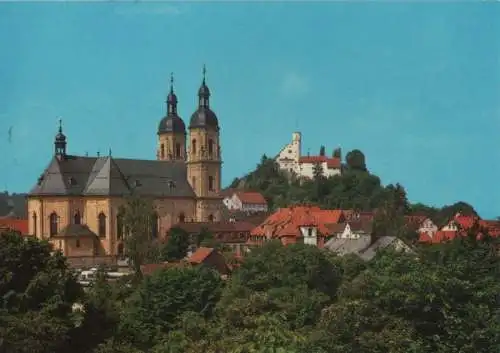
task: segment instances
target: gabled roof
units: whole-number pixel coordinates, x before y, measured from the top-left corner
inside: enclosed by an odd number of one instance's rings
[[[28,235],[29,229],[29,221],[24,219],[4,218],[0,219],[0,229],[11,230],[17,231],[23,235]]]
[[[301,237],[300,228],[310,226],[316,227],[322,235],[327,235],[329,231],[325,224],[337,223],[342,220],[343,215],[341,210],[323,210],[318,207],[308,206],[293,206],[295,207],[284,208],[280,209],[267,218],[265,221],[254,229],[251,234],[254,236],[266,236],[267,233],[271,233],[273,237],[281,238],[282,237]]]
[[[55,237],[61,237],[65,238],[70,237],[97,237],[97,233],[96,235],[87,225],[83,224],[69,224],[60,231]]]
[[[67,156],[61,160],[55,157],[51,161],[49,165],[30,192],[29,196],[46,195],[62,195],[122,196],[132,193],[139,196],[164,197],[185,197],[194,198],[195,194],[187,180],[187,170],[184,162],[174,162],[150,160],[118,159],[110,157],[93,157]]]
[[[267,201],[266,200],[262,194],[258,192],[251,192],[237,191],[239,192],[235,192],[236,196],[239,198],[243,205],[244,204],[252,204],[263,205],[267,205]]]
[[[327,168],[332,169],[337,169],[341,167],[341,162],[340,158],[321,156],[303,156],[305,157],[300,157],[299,162],[299,163],[304,164],[327,163]]]
[[[203,263],[214,251],[214,249],[212,248],[203,247],[199,247],[189,258],[188,260],[190,263],[199,264]]]

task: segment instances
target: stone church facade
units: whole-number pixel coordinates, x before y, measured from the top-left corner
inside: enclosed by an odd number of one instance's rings
[[[157,160],[144,160],[117,158],[110,155],[93,157],[67,154],[67,139],[60,126],[54,142],[54,154],[48,166],[43,172],[28,195],[29,233],[39,238],[48,240],[68,258],[87,257],[91,258],[120,256],[124,252],[123,237],[123,226],[119,212],[127,197],[134,196],[152,199],[155,207],[155,215],[152,220],[151,238],[164,237],[171,225],[181,222],[214,222],[220,220],[222,203],[220,194],[222,165],[218,119],[210,107],[210,91],[206,83],[204,70],[202,83],[198,92],[198,106],[191,117],[187,134],[185,123],[177,113],[178,100],[173,87],[173,77],[167,100],[167,113],[159,123],[158,132]]]

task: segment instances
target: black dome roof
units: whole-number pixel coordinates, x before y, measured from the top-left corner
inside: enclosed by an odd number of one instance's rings
[[[213,128],[217,130],[219,129],[217,116],[212,110],[207,107],[199,107],[191,116],[189,128],[200,128],[209,127]]]
[[[185,124],[181,118],[179,116],[175,115],[166,115],[160,122],[158,128],[158,134],[169,133],[181,133],[185,134],[186,133],[186,129]]]

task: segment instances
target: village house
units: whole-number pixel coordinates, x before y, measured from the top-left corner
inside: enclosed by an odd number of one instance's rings
[[[247,241],[250,237],[251,232],[255,227],[255,225],[251,223],[243,221],[238,221],[236,222],[199,222],[177,223],[171,228],[180,228],[190,235],[192,245],[196,242],[196,237],[204,232],[210,233],[215,241],[231,249],[236,256],[241,256],[247,251]],[[194,246],[191,249],[196,250]]]
[[[308,206],[292,206],[294,207],[281,208],[270,216],[261,224],[251,231],[250,238],[247,243],[250,246],[257,246],[262,245],[265,241],[273,239],[278,239],[285,245],[297,243],[302,243],[316,246],[322,248],[330,234],[327,224],[336,224],[344,221],[344,217],[341,210],[323,210],[318,207]]]
[[[268,207],[267,202],[263,195],[259,192],[241,191],[235,191],[230,195],[225,197],[223,200],[224,205],[230,210],[234,211],[232,210],[252,213],[253,212],[268,212]]]
[[[303,156],[301,150],[301,132],[294,132],[292,135],[292,141],[283,147],[275,159],[281,170],[285,171],[289,173],[293,173],[299,177],[302,177],[312,179],[314,176],[314,171],[317,165],[322,166],[323,176],[328,177],[341,174],[342,167],[341,162],[341,154],[340,149],[336,149],[335,156],[330,157],[324,156]]]

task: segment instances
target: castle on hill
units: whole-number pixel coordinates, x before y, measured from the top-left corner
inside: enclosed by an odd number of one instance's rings
[[[334,149],[332,157],[329,157],[325,155],[308,156],[302,156],[301,151],[301,132],[294,132],[292,135],[292,141],[283,147],[275,159],[281,170],[285,171],[289,173],[293,173],[299,177],[308,178],[313,179],[315,165],[319,164],[322,168],[324,176],[328,177],[341,174],[341,152],[340,148]]]

